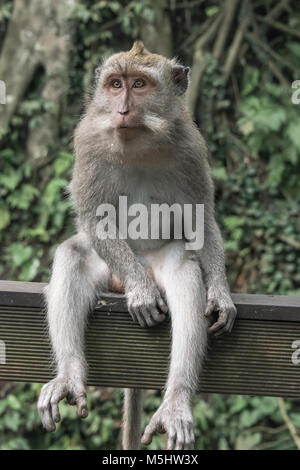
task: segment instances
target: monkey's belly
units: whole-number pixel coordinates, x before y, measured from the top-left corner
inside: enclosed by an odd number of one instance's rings
[[[113,274],[112,274],[108,285],[109,291],[119,293],[125,294],[125,287],[124,285],[118,277],[117,275]],[[145,266],[144,264],[145,269],[149,275],[150,277],[154,278],[153,272],[151,267],[149,266]]]
[[[170,240],[168,239],[164,239],[161,237],[158,239],[150,239],[152,238],[144,239],[132,239],[128,238],[127,242],[134,253],[139,257],[143,257],[149,252],[161,249],[163,246],[170,242]],[[172,233],[171,235],[171,241],[172,239]]]
[[[110,292],[123,293],[125,292],[125,288],[123,283],[121,281],[117,276],[113,274],[110,279],[108,287]]]

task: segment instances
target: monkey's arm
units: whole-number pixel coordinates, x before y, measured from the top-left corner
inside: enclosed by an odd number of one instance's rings
[[[220,231],[215,219],[213,212],[208,205],[208,210],[204,209],[204,243],[203,247],[199,252],[200,261],[204,274],[207,291],[207,304],[205,314],[207,316],[211,315],[214,311],[218,311],[218,321],[211,326],[209,332],[218,336],[226,332],[230,332],[233,326],[236,315],[236,309],[232,301],[226,275],[224,250],[223,243]]]
[[[202,157],[197,163],[193,172],[194,177],[191,180],[192,199],[195,203],[204,203],[204,238],[202,248],[191,253],[191,257],[199,260],[202,270],[207,292],[207,302],[205,314],[207,316],[211,315],[214,311],[218,311],[218,320],[209,328],[209,332],[218,336],[231,330],[233,326],[236,313],[236,309],[232,301],[226,275],[224,250],[222,238],[220,231],[215,219],[214,210],[214,189],[212,180],[210,174],[210,169],[206,158]],[[194,220],[192,225],[197,227],[196,220]],[[195,211],[193,211],[193,217],[195,217]]]

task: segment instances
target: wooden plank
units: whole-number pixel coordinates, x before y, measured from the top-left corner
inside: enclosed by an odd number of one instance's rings
[[[233,294],[233,298],[238,310],[238,316],[233,332],[225,338],[211,341],[203,375],[200,380],[199,390],[206,392],[300,397],[300,365],[293,365],[291,358],[293,352],[292,343],[296,340],[300,340],[300,297],[250,295],[246,294]],[[132,387],[158,389],[162,388],[166,379],[170,349],[170,321],[152,329],[144,329],[134,324],[126,310],[126,304],[122,296],[109,296],[100,301],[90,317],[86,335],[86,352],[89,365],[88,384],[118,387]],[[44,382],[54,376],[51,367],[51,355],[44,310],[42,295],[44,284],[0,281],[0,340],[5,342],[6,350],[6,364],[0,364],[0,380]]]
[[[237,307],[239,318],[258,319],[267,319],[279,321],[293,321],[298,322],[300,313],[300,296],[237,294],[232,294],[233,301]],[[44,308],[43,290],[46,285],[45,283],[29,282],[6,281],[0,280],[0,305],[27,307],[25,306]],[[123,295],[110,295],[103,298],[109,302],[100,309],[104,311],[108,309],[112,312],[116,312],[127,311],[126,304]]]

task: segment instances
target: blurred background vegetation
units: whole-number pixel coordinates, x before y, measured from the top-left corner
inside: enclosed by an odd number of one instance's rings
[[[224,236],[231,291],[270,294],[300,294],[299,220],[300,180],[300,106],[291,103],[292,82],[300,77],[300,9],[297,0],[144,0],[140,1],[102,0],[0,0],[0,79],[7,83],[7,104],[0,107],[0,278],[27,281],[47,281],[54,251],[57,245],[74,231],[71,207],[65,193],[73,165],[72,137],[75,126],[82,112],[84,99],[92,91],[94,70],[101,59],[114,52],[129,49],[134,39],[141,38],[151,51],[178,57],[184,64],[192,66],[192,83],[187,98],[188,105],[209,144],[213,174],[216,182],[217,217]],[[89,388],[90,415],[86,421],[80,421],[71,407],[61,404],[63,421],[55,434],[44,434],[35,407],[41,385],[1,383],[0,388],[0,449],[111,449],[119,447],[122,399],[122,391],[105,388]],[[300,401],[273,398],[212,395],[197,397],[194,408],[198,449],[299,449],[299,442],[291,430],[300,425]],[[144,425],[160,402],[160,393],[149,391],[147,397]],[[155,438],[151,449],[159,449],[163,444],[162,438]]]

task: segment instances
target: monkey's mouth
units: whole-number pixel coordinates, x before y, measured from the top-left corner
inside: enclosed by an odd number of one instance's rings
[[[131,126],[121,125],[123,126],[118,126],[116,129],[117,133],[123,135],[135,135],[141,131],[141,126]]]
[[[131,140],[139,136],[141,132],[141,128],[139,126],[127,125],[118,125],[115,130],[117,135],[119,139],[124,140],[124,141]]]

